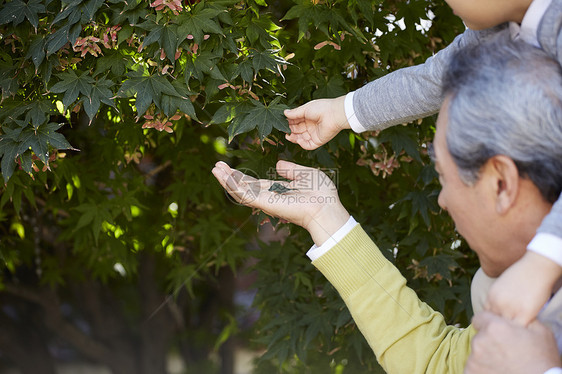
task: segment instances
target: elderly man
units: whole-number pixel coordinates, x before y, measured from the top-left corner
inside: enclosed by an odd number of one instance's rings
[[[523,255],[530,240],[562,190],[562,73],[559,65],[539,50],[526,44],[502,40],[461,51],[456,55],[445,76],[444,102],[438,118],[433,148],[433,157],[442,187],[438,202],[451,215],[459,232],[477,254],[486,280],[499,275]],[[311,178],[299,178],[295,171],[302,173],[304,167],[280,160],[277,165],[279,174],[292,182],[278,182],[291,189],[283,193],[294,199],[279,199],[271,188],[273,181],[252,179],[219,162],[212,172],[228,192],[244,204],[261,209],[272,215],[283,218],[308,230],[315,244],[308,254],[314,264],[337,289],[384,369],[389,373],[462,373],[469,355],[471,341],[477,331],[471,326],[465,329],[446,325],[443,316],[418,299],[399,272],[383,255],[363,230],[340,203],[334,186],[323,186],[316,190],[301,187]],[[543,321],[559,331],[557,312],[562,311],[562,292],[547,290],[555,295],[545,309],[552,318]],[[479,282],[473,291],[483,293],[487,282]],[[249,199],[248,191],[259,191],[255,198]],[[313,175],[320,173],[314,169],[306,169]]]

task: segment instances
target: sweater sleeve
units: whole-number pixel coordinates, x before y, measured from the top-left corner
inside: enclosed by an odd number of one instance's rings
[[[545,217],[537,231],[537,234],[529,244],[528,249],[540,254],[550,259],[562,267],[562,193],[553,206],[549,214]]]
[[[501,31],[508,32],[506,24],[494,28],[478,31],[468,29],[462,34],[456,37],[453,42],[444,49],[426,60],[424,64],[418,65],[397,70],[371,82],[356,91],[353,96],[353,111],[360,126],[356,127],[371,130],[381,130],[394,125],[405,123],[437,113],[442,102],[441,85],[443,72],[454,54],[458,49],[473,45],[491,37]]]
[[[462,373],[470,351],[470,342],[475,331],[472,327],[462,329],[446,325],[443,316],[424,303],[420,301],[414,291],[406,286],[406,280],[394,266],[384,256],[358,224],[353,230],[328,252],[313,262],[338,291],[349,309],[357,325],[373,350],[381,366],[390,374],[397,373]]]
[[[548,233],[556,236],[562,239],[562,193],[553,206],[550,213],[546,216],[538,230],[538,232]]]

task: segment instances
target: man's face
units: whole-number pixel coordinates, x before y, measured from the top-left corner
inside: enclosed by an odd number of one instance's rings
[[[479,30],[492,27],[510,21],[520,22],[525,12],[521,13],[521,9],[517,8],[514,0],[507,1],[499,0],[445,0],[452,9],[454,13],[462,19],[467,27],[474,30]]]
[[[457,231],[466,239],[469,245],[478,255],[481,266],[486,274],[493,277],[499,276],[504,270],[517,260],[520,255],[502,247],[502,234],[506,233],[499,224],[500,218],[496,210],[495,190],[488,175],[489,171],[485,164],[482,170],[480,177],[473,185],[467,185],[460,178],[457,167],[448,149],[446,141],[446,135],[448,123],[448,118],[447,114],[449,99],[445,99],[438,118],[434,143],[435,168],[438,173],[442,189],[439,195],[438,202],[441,208],[447,211],[455,223]]]

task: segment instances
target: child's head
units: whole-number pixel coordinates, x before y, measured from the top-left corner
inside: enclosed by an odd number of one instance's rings
[[[520,23],[532,0],[445,0],[457,15],[463,20],[467,27],[476,30],[488,28],[510,21]]]

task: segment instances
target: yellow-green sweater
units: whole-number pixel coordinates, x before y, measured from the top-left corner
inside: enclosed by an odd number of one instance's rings
[[[470,326],[465,329],[446,325],[443,316],[421,301],[413,290],[406,286],[406,280],[392,263],[388,261],[361,227],[358,225],[337,244],[313,263],[336,288],[348,307],[354,320],[374,352],[380,364],[389,374],[444,373],[463,373],[465,364],[470,352],[470,342],[476,331]]]

